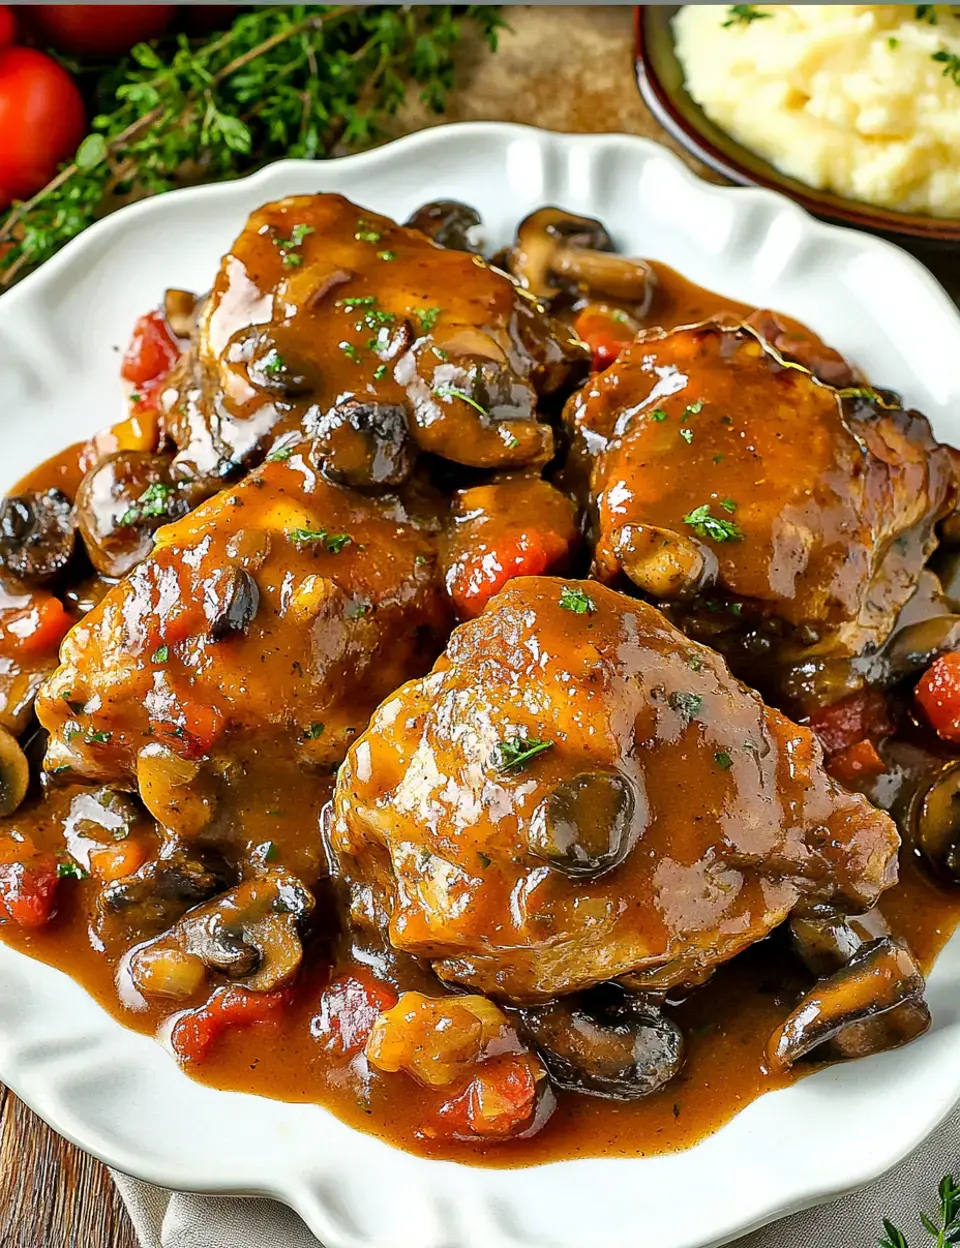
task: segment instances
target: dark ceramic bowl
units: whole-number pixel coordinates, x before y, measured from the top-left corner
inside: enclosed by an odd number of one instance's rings
[[[902,239],[909,237],[935,243],[960,243],[960,220],[892,211],[815,189],[788,176],[738,142],[710,121],[685,88],[683,72],[675,51],[671,21],[680,6],[660,5],[636,6],[636,76],[641,95],[654,116],[673,137],[692,154],[735,183],[771,188],[788,196],[818,217]]]

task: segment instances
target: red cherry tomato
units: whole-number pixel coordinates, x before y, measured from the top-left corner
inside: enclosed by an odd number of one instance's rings
[[[143,386],[163,379],[180,354],[180,347],[161,312],[155,311],[140,317],[137,321],[123,360],[121,374],[124,379],[138,386]]]
[[[79,91],[66,71],[50,57],[32,48],[8,47],[0,50],[0,208],[15,199],[26,199],[44,186],[56,172],[58,166],[72,156],[85,133],[85,110]]]
[[[944,740],[960,743],[960,653],[954,652],[941,656],[925,672],[916,689],[916,698],[930,724]]]
[[[40,39],[62,52],[84,55],[115,55],[125,52],[135,43],[154,38],[164,33],[175,10],[175,5],[54,4],[26,6],[30,23]]]
[[[16,40],[16,20],[12,9],[8,6],[0,5],[0,49],[13,45]]]

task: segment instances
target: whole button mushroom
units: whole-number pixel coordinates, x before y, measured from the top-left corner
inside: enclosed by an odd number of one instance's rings
[[[639,809],[633,786],[624,776],[611,772],[582,772],[558,785],[539,805],[530,823],[529,844],[532,852],[545,859],[556,869],[573,878],[595,878],[610,870],[622,861],[642,832],[646,810]]]
[[[157,528],[184,515],[189,508],[186,497],[172,480],[169,461],[160,455],[142,451],[121,451],[106,457],[86,474],[77,492],[76,505],[77,525],[91,561],[98,572],[106,576],[121,578],[150,553]]]
[[[53,581],[67,566],[73,555],[75,544],[73,509],[69,499],[59,490],[52,489],[45,491],[27,490],[18,495],[6,498],[0,505],[0,563],[7,572],[27,584],[37,586]]]

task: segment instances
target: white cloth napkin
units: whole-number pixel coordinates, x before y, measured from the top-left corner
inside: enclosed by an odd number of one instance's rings
[[[938,1181],[946,1173],[960,1174],[960,1108],[936,1134],[897,1169],[857,1193],[778,1222],[736,1241],[736,1248],[875,1248],[882,1232],[881,1217],[888,1217],[905,1235],[911,1246],[933,1242],[920,1227],[920,1211],[936,1214]],[[323,1248],[293,1211],[266,1199],[212,1198],[169,1192],[114,1172],[113,1177],[126,1204],[143,1248]],[[415,1227],[410,1229],[409,1248],[417,1248]]]

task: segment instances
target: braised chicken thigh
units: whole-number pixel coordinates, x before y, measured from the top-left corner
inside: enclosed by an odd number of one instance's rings
[[[950,451],[936,443],[923,416],[902,408],[896,395],[863,387],[837,391],[782,358],[748,329],[710,324],[643,336],[569,402],[568,418],[591,457],[590,489],[596,512],[596,573],[609,583],[629,582],[656,601],[689,633],[722,649],[739,672],[795,711],[806,711],[860,687],[867,660],[888,640],[936,542],[935,526],[953,507],[956,490]]]
[[[227,784],[239,782],[226,763],[274,740],[309,767],[333,769],[375,705],[404,680],[425,670],[442,644],[449,618],[437,571],[431,504],[413,492],[369,497],[332,484],[318,473],[308,454],[289,451],[158,533],[156,548],[66,637],[59,667],[37,698],[37,716],[50,734],[46,770],[138,787],[149,808],[152,802],[146,778],[158,758],[173,755],[186,769],[183,784],[195,786],[193,800],[155,811],[163,824],[191,831],[211,817],[210,805],[195,789],[211,758]]]
[[[717,966],[772,930],[792,912],[823,905],[854,913],[868,909],[896,878],[897,833],[891,820],[826,777],[813,733],[786,721],[730,676],[718,656],[687,639],[652,608],[592,583],[527,577],[510,583],[478,619],[457,629],[433,672],[389,697],[352,748],[338,778],[330,840],[352,889],[354,921],[388,928],[394,946],[432,960],[441,977],[516,1002],[537,1002],[613,979],[658,992],[699,983]]]
[[[177,470],[188,477],[229,478],[260,456],[278,434],[302,427],[316,439],[326,472],[340,480],[360,486],[394,484],[408,477],[417,450],[426,450],[476,468],[544,464],[553,454],[553,433],[538,415],[538,398],[558,388],[587,357],[573,334],[544,315],[536,303],[478,256],[440,247],[420,231],[400,226],[337,195],[292,196],[255,211],[223,262],[212,291],[199,312],[193,345],[171,377],[163,401],[165,428],[178,447]]]

